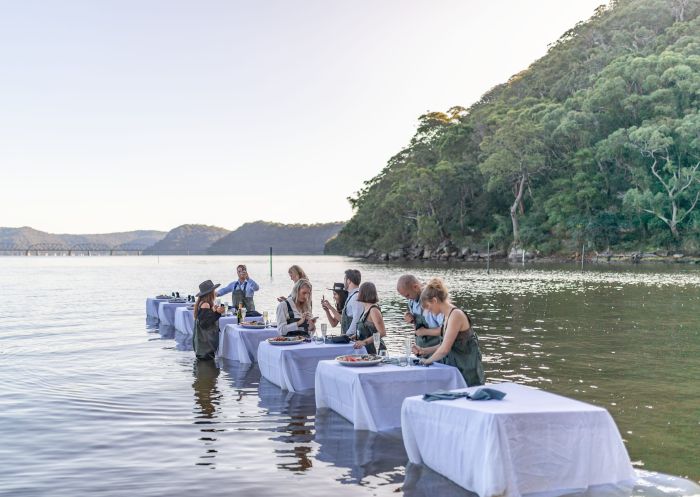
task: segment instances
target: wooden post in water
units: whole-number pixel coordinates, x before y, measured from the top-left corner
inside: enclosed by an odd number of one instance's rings
[[[522,251],[522,266],[524,266],[525,262],[525,249],[523,246]]]
[[[272,279],[272,247],[269,247],[269,262],[270,276]]]
[[[490,274],[490,241],[487,241],[487,275]]]
[[[584,267],[585,245],[586,244],[582,244],[581,266],[581,270],[583,271]]]

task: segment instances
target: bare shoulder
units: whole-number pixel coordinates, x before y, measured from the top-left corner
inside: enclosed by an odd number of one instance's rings
[[[455,308],[451,313],[450,320],[449,324],[451,328],[455,327],[459,331],[464,331],[468,330],[471,326],[471,322],[467,314],[459,308]]]

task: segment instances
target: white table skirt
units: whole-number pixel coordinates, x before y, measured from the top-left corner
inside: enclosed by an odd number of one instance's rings
[[[297,392],[314,388],[316,367],[320,361],[334,358],[340,355],[353,354],[353,344],[323,344],[305,343],[287,346],[273,346],[266,342],[261,342],[258,348],[257,355],[261,375],[271,382],[286,390]],[[358,353],[366,353],[364,348],[358,349]]]
[[[279,335],[278,331],[276,327],[263,329],[248,329],[232,324],[228,324],[220,334],[219,351],[219,355],[227,359],[249,364],[255,362],[257,355],[257,350],[260,343],[268,339]]]
[[[174,317],[174,326],[177,331],[183,334],[188,335],[192,335],[194,325],[193,310],[189,309],[186,307],[180,307],[175,310]]]
[[[159,302],[158,313],[159,325],[170,326],[174,326],[175,310],[180,307],[185,307],[188,305],[186,302],[180,303],[170,303],[166,301]]]
[[[427,367],[418,366],[404,367],[386,364],[370,367],[346,367],[334,361],[321,361],[316,371],[315,386],[316,405],[318,409],[328,408],[334,410],[351,422],[356,430],[384,431],[399,428],[401,424],[401,406],[404,399],[411,396],[420,395],[440,389],[454,389],[463,388],[467,386],[462,376],[457,368],[440,364]]]
[[[605,409],[564,397],[512,383],[488,385],[507,394],[503,400],[473,401],[464,399],[426,402],[420,397],[408,397],[402,405],[402,426],[404,442],[410,462],[424,464],[463,487],[483,497],[499,496],[512,497],[541,492],[559,493],[582,490],[592,485],[615,483],[636,479],[626,450],[613,419]],[[479,387],[466,389],[472,393]]]
[[[166,302],[170,299],[166,299],[146,298],[146,311],[147,317],[156,318],[157,320],[158,316],[159,304],[162,302]]]

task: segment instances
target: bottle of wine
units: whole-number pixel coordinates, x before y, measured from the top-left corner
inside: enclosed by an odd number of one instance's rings
[[[241,323],[243,318],[242,317],[242,307],[243,307],[242,303],[239,303],[239,306],[237,312],[237,317],[238,323]]]

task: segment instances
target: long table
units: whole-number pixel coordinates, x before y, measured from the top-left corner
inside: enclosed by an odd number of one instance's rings
[[[504,383],[490,386],[507,394],[503,400],[476,401],[463,399],[426,402],[420,397],[408,397],[402,405],[402,427],[404,442],[411,463],[422,463],[466,489],[485,497],[497,496],[514,497],[537,492],[574,492],[596,485],[632,481],[636,476],[617,428],[610,414],[603,408],[517,384]],[[479,386],[465,389],[473,393]]]
[[[269,338],[280,336],[276,327],[270,327],[262,329],[252,329],[244,328],[235,324],[228,324],[223,330],[220,335],[219,350],[219,355],[227,359],[249,364],[256,361],[258,346],[263,342]]]
[[[177,308],[184,307],[186,308],[188,304],[187,302],[177,303],[171,303],[167,301],[163,301],[158,304],[158,313],[159,325],[166,326],[174,326],[175,311]]]
[[[401,406],[404,398],[441,389],[452,389],[463,388],[467,386],[462,376],[457,368],[436,363],[429,367],[419,366],[401,367],[389,364],[367,367],[354,367],[344,366],[335,361],[320,361],[316,371],[315,384],[316,405],[319,409],[330,408],[351,422],[356,430],[383,431],[401,427]]]
[[[163,302],[168,302],[169,299],[146,298],[146,312],[147,318],[151,318],[158,319],[159,304]]]
[[[180,307],[174,310],[174,316],[173,325],[177,331],[183,334],[192,334],[194,330],[194,314],[193,310],[186,307]],[[219,327],[221,332],[230,324],[236,324],[238,321],[236,316],[222,316],[219,320]]]
[[[257,356],[260,371],[263,377],[283,389],[295,392],[314,389],[316,367],[320,361],[334,358],[341,355],[353,353],[353,344],[325,344],[305,343],[281,346],[277,345],[270,345],[266,340],[258,345]],[[366,353],[364,348],[357,349],[357,353]]]

